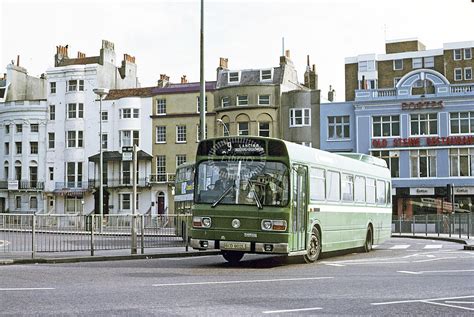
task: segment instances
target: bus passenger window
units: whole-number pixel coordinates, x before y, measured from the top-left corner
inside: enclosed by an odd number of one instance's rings
[[[354,198],[355,202],[357,202],[361,203],[365,202],[366,196],[366,190],[365,177],[361,176],[355,176],[354,191]]]
[[[386,199],[385,182],[383,181],[377,180],[376,187],[377,185],[376,192],[377,200],[377,204],[384,204],[386,203]]]
[[[310,199],[313,200],[324,200],[326,196],[325,179],[325,172],[323,169],[315,168],[311,168],[310,173]]]
[[[375,204],[375,179],[369,178],[367,178],[366,183],[366,202],[371,204]]]
[[[353,176],[348,174],[342,174],[342,200],[345,201],[353,201],[354,197],[353,190]]]
[[[327,174],[326,182],[328,194],[327,192],[327,199],[331,201],[339,201],[340,199],[340,175],[338,172],[328,171]]]

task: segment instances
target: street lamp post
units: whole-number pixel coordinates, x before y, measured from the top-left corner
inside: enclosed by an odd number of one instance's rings
[[[102,128],[102,99],[109,93],[109,89],[103,88],[96,88],[92,90],[95,94],[99,96],[99,151],[100,155],[99,162],[99,178],[100,182],[99,187],[99,203],[100,225],[100,232],[102,232],[103,222],[103,161]]]
[[[224,134],[226,134],[227,132],[227,136],[230,136],[230,134],[229,130],[227,126],[223,120],[221,119],[217,119],[216,121],[221,124],[223,125],[224,129]]]

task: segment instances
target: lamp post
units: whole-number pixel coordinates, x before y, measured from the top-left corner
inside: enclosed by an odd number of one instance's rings
[[[200,110],[199,108],[200,114],[200,140],[205,140],[206,136],[205,134],[206,120],[206,113],[205,106],[206,102],[205,97],[205,87],[204,64],[204,0],[201,0],[201,9],[200,16],[201,20],[200,29]]]
[[[99,189],[99,203],[100,225],[100,232],[102,232],[103,222],[103,161],[102,128],[102,99],[109,93],[109,89],[103,88],[96,88],[92,90],[95,94],[99,96],[99,156],[100,154],[99,163],[99,178],[100,182]]]
[[[221,124],[223,125],[224,129],[224,134],[227,133],[227,136],[230,136],[230,134],[229,130],[227,126],[223,120],[221,119],[217,119],[216,121]]]

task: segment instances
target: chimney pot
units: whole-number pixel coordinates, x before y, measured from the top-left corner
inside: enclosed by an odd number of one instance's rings
[[[228,67],[228,58],[226,58],[220,57],[219,63],[219,67],[225,69],[229,68]]]
[[[286,50],[285,52],[285,56],[288,58],[290,58],[290,50]]]

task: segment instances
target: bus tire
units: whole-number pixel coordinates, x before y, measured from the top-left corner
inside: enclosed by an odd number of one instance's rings
[[[319,231],[315,226],[312,231],[311,237],[309,243],[308,242],[307,252],[304,256],[306,263],[312,263],[316,261],[319,257],[321,253],[321,237]]]
[[[243,252],[231,251],[224,251],[223,250],[222,255],[226,261],[232,264],[237,264],[243,258],[244,254]]]
[[[373,239],[372,230],[371,226],[368,226],[367,230],[366,239],[363,247],[365,252],[369,252],[372,250],[373,246]]]

